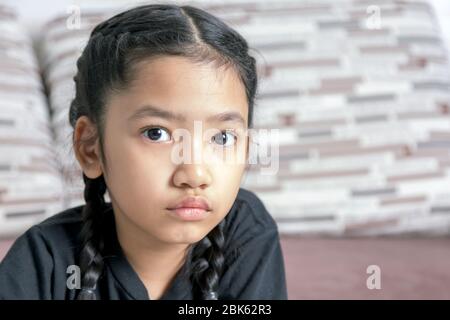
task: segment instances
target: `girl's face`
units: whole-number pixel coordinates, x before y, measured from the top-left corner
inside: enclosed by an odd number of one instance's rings
[[[167,56],[139,64],[133,81],[128,89],[111,93],[107,103],[104,133],[104,146],[107,168],[102,167],[118,225],[118,230],[135,233],[130,236],[144,235],[165,244],[189,244],[199,241],[225,217],[235,200],[245,168],[248,142],[245,132],[248,119],[248,105],[244,87],[233,68],[219,69],[215,66],[195,64],[186,58]],[[204,196],[211,204],[211,212],[204,220],[186,221],[170,214],[168,208],[187,196]],[[182,142],[190,141],[180,154],[180,140],[172,135],[181,128],[185,129]],[[180,155],[192,154],[180,163]]]

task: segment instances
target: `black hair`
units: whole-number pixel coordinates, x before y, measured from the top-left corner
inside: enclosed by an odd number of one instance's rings
[[[86,116],[94,123],[100,144],[100,157],[107,168],[103,145],[103,135],[106,99],[108,94],[114,91],[123,89],[132,81],[135,63],[154,57],[166,55],[186,57],[197,63],[215,63],[216,67],[224,66],[234,68],[245,88],[248,105],[248,126],[252,127],[253,109],[257,87],[256,59],[250,55],[247,41],[238,33],[218,18],[203,10],[192,6],[180,6],[169,4],[153,4],[136,7],[118,14],[98,24],[91,33],[87,44],[77,62],[77,72],[74,78],[76,89],[75,97],[71,103],[69,114],[70,125],[74,128],[79,117]],[[107,187],[103,174],[93,180],[82,173],[85,185],[84,196],[86,204],[83,208],[83,227],[81,233],[82,246],[79,259],[82,276],[81,287],[76,299],[96,299],[95,293],[97,282],[103,271],[104,261],[105,233],[103,229],[105,203],[104,198]],[[189,267],[189,277],[192,282],[194,299],[203,299],[210,300],[219,299],[218,294],[219,282],[224,264],[223,247],[225,242],[224,229],[224,219],[202,239],[190,247],[186,262]],[[80,141],[73,141],[75,146]]]

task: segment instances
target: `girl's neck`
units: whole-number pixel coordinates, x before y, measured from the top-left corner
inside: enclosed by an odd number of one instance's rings
[[[124,254],[130,264],[141,280],[147,288],[152,299],[158,299],[169,287],[178,271],[181,269],[186,260],[187,254],[188,244],[174,244],[161,242],[145,232],[122,215],[115,214],[117,238]]]
[[[149,296],[153,300],[160,299],[163,294],[169,289],[177,273],[182,267],[185,261],[185,249],[168,251],[158,250],[152,250],[148,248],[139,247],[132,244],[126,244],[127,240],[121,242],[122,249],[128,261],[135,271],[146,288]]]

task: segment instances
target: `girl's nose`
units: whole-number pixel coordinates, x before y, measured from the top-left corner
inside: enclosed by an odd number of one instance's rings
[[[175,186],[179,187],[202,188],[202,189],[207,187],[212,183],[212,178],[210,173],[207,167],[203,164],[182,164],[178,166],[173,178]]]

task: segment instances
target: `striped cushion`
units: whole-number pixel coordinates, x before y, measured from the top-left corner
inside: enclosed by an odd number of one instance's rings
[[[52,132],[50,128],[49,113],[37,62],[32,47],[30,40],[18,22],[15,13],[9,8],[0,5],[0,236],[10,236],[18,234],[33,224],[57,212],[63,208],[62,195],[62,181],[58,163],[52,143]]]

